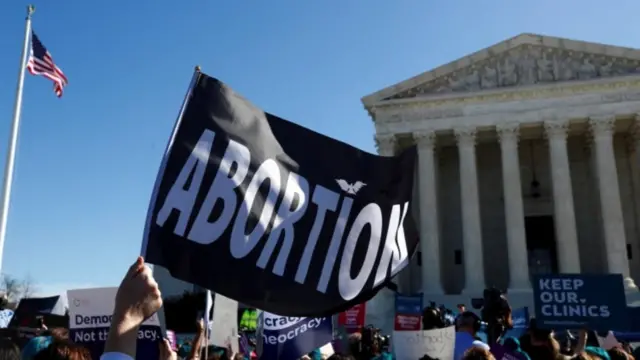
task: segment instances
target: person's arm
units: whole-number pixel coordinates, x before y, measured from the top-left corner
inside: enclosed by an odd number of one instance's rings
[[[132,319],[127,319],[126,315],[114,314],[107,341],[105,345],[104,353],[100,360],[135,359],[137,342],[137,336],[140,325]]]
[[[109,334],[101,360],[135,360],[138,330],[142,323],[158,311],[162,305],[162,298],[157,284],[150,269],[146,267],[142,257],[138,257],[123,279],[117,291],[113,316]]]
[[[202,319],[197,322],[197,332],[195,337],[193,341],[191,351],[187,359],[192,360],[196,360],[200,358],[201,351],[205,336],[204,323]]]
[[[587,334],[588,336],[587,330],[583,329],[579,331],[579,336],[577,344],[575,349],[574,352],[575,355],[578,355],[584,352],[586,347],[587,341]]]

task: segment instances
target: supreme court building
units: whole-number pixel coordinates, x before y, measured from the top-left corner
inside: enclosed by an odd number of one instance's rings
[[[523,34],[366,96],[362,100],[375,125],[375,137],[380,155],[391,155],[415,143],[419,153],[413,209],[420,236],[420,251],[397,279],[403,293],[425,292],[425,298],[448,303],[447,298],[469,303],[469,297],[479,297],[487,285],[509,290],[509,295],[527,294],[521,304],[532,305],[530,275],[538,273],[621,273],[630,297],[638,293],[634,280],[640,279],[640,50],[530,34]]]

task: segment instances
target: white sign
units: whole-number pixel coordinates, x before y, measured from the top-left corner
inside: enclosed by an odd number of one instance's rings
[[[237,301],[230,299],[219,294],[215,294],[213,312],[212,327],[209,340],[210,344],[226,348],[230,346],[233,352],[235,353],[239,352],[237,321],[238,309],[238,305]]]
[[[393,334],[393,348],[397,359],[420,359],[425,355],[439,359],[453,359],[455,343],[455,326],[440,329],[416,331],[395,331]]]
[[[68,290],[67,294],[69,302],[69,329],[74,330],[83,329],[75,334],[82,339],[71,339],[76,342],[83,342],[84,337],[92,341],[99,340],[106,340],[106,336],[112,321],[112,315],[115,304],[115,298],[118,288],[116,287],[108,287],[106,288],[95,288],[72,290]],[[155,314],[145,321],[142,325],[160,326],[159,320],[157,314]],[[144,333],[138,335],[151,340],[156,340],[162,334],[154,332],[155,333]],[[98,334],[90,330],[92,329],[100,329]]]

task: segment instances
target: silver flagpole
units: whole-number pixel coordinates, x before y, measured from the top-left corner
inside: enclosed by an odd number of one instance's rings
[[[31,34],[31,19],[36,7],[32,5],[27,6],[27,13],[22,53],[21,55],[16,93],[16,98],[14,106],[14,114],[12,122],[4,174],[4,181],[2,193],[2,203],[0,211],[0,272],[1,272],[8,217],[15,161],[19,131],[19,127],[21,116],[23,92],[24,81]]]
[[[205,323],[205,340],[204,359],[207,360],[209,359],[209,351],[208,353],[209,346],[210,332],[209,327],[211,322],[211,318],[209,315],[212,309],[208,305],[209,303],[213,303],[212,295],[210,290],[206,290],[205,295],[206,296],[205,303],[205,313],[204,315],[207,320]]]

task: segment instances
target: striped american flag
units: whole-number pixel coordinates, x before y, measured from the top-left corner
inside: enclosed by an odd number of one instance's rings
[[[32,32],[30,57],[27,64],[27,68],[30,73],[37,76],[39,75],[47,78],[54,82],[54,91],[57,96],[61,97],[63,93],[63,88],[68,84],[68,80],[60,68],[56,66],[50,54],[39,39],[34,32]]]

